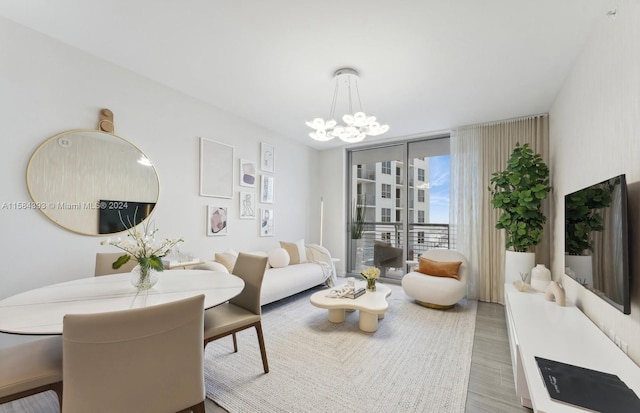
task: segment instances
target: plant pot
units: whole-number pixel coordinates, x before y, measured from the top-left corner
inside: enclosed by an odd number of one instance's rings
[[[511,284],[515,281],[522,281],[521,274],[527,274],[524,280],[525,282],[529,280],[529,276],[533,267],[535,266],[535,252],[517,252],[509,250],[505,252],[505,263],[504,282]]]

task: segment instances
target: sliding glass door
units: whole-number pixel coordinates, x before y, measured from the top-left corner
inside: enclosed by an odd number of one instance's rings
[[[400,279],[406,272],[406,261],[415,259],[428,248],[448,248],[448,221],[449,175],[448,162],[449,142],[448,138],[404,142],[349,151],[349,193],[351,202],[349,209],[350,218],[347,244],[349,248],[347,273],[358,274],[363,267],[374,266],[380,269],[384,278]]]

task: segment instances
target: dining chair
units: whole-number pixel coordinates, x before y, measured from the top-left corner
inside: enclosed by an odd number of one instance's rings
[[[113,269],[112,264],[121,256],[125,254],[124,252],[120,253],[116,252],[114,253],[96,253],[95,272],[95,276],[107,275],[111,274],[131,272],[136,265],[137,265],[137,261],[135,259],[131,259],[126,263],[122,265],[119,269]]]
[[[141,308],[94,314],[66,314],[63,320],[63,396],[62,413],[84,413],[88,412],[105,413],[149,412],[160,413],[184,412],[205,413],[204,403],[205,397],[202,342],[203,334],[204,294],[190,298]]]
[[[268,257],[259,256],[240,252],[233,269],[232,274],[239,276],[246,283],[242,292],[228,302],[206,310],[204,314],[204,347],[210,342],[232,334],[234,351],[238,352],[236,333],[249,328],[255,327],[260,348],[264,372],[269,373],[268,363],[261,322],[261,310],[260,295],[262,283],[267,263]]]
[[[58,395],[58,403],[62,403],[62,340],[60,336],[25,336],[6,334],[0,334],[0,404],[9,402],[49,390],[53,390]]]

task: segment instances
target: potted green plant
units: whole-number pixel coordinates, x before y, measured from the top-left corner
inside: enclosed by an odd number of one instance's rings
[[[546,218],[542,210],[542,203],[547,197],[551,189],[549,182],[549,169],[542,159],[541,155],[534,153],[528,144],[520,145],[518,142],[509,159],[505,170],[493,173],[490,182],[491,203],[493,207],[502,211],[495,228],[505,230],[505,245],[507,252],[505,267],[505,282],[518,280],[520,272],[528,273],[535,266],[535,254],[532,249],[541,241]]]

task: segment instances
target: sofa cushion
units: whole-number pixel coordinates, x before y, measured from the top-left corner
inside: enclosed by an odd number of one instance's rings
[[[295,242],[288,242],[280,241],[281,247],[285,249],[289,255],[290,259],[289,264],[298,264],[308,262],[306,255],[306,251],[304,242],[304,238]]]
[[[268,258],[270,266],[274,268],[280,268],[288,266],[290,261],[290,257],[287,251],[283,248],[276,248],[268,251]]]
[[[427,275],[443,277],[448,277],[452,278],[459,279],[458,270],[462,263],[461,261],[451,262],[441,262],[430,260],[426,258],[420,257],[419,260],[419,266],[417,270],[419,272]]]
[[[226,252],[220,253],[215,253],[215,261],[219,263],[224,265],[231,274],[235,265],[235,262],[237,258],[237,253],[232,250],[227,250]]]

